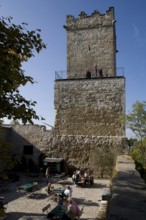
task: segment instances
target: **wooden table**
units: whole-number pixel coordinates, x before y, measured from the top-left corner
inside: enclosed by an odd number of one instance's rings
[[[38,184],[36,183],[28,183],[23,185],[22,185],[18,187],[18,190],[22,191],[20,190],[28,192],[32,192],[38,189]]]
[[[57,189],[53,189],[49,192],[52,194],[62,194],[63,193],[65,189],[55,188]]]

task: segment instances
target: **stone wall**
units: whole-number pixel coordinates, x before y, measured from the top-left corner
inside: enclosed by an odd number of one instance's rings
[[[98,137],[100,136],[84,135],[64,135],[60,136],[57,136],[53,139],[52,146],[49,153],[48,154],[49,157],[62,157],[67,163],[67,167],[73,169],[85,169],[90,168],[95,174],[97,170],[96,163],[96,158],[98,157],[97,150],[98,148],[107,149],[111,150],[115,155],[115,156],[123,151],[127,145],[125,137],[119,136],[121,137],[115,136],[111,137],[107,136],[102,137],[104,136]]]
[[[48,153],[50,148],[52,144],[52,132],[48,130],[47,131],[45,126],[33,125],[12,125],[11,127],[7,128],[5,128],[5,133],[8,134],[6,140],[7,138],[7,141],[13,144],[13,153],[17,155],[24,156],[25,156],[26,159],[33,159],[34,162],[37,166],[38,164],[38,159],[40,155],[40,154],[44,153],[44,154]],[[33,146],[33,154],[31,155],[24,155],[24,146],[26,145]]]
[[[55,110],[56,114],[55,121],[55,135],[84,135],[107,136],[125,136],[125,128],[124,123],[122,123],[121,117],[125,112],[125,79],[122,77],[118,77],[116,78],[90,79],[76,80],[63,80],[55,82]]]
[[[65,27],[67,32],[67,71],[69,79],[74,78],[85,78],[87,71],[94,72],[95,65],[97,65],[98,70],[102,68],[103,76],[115,76],[116,72],[116,40],[115,31],[114,12],[114,8],[110,8],[105,14],[100,14],[97,10],[90,16],[88,16],[83,12],[79,15],[77,19],[70,15],[67,16],[66,23]]]
[[[37,166],[38,164],[38,160],[39,156],[43,153],[48,157],[55,158],[63,158],[65,162],[66,166],[64,167],[64,171],[68,172],[69,169],[83,169],[90,168],[96,174],[96,157],[98,157],[95,151],[99,148],[107,148],[112,150],[116,154],[122,151],[126,145],[125,137],[121,136],[120,137],[116,136],[111,137],[107,136],[81,135],[55,135],[53,130],[48,132],[44,126],[34,125],[14,125],[8,128],[4,128],[4,132],[7,136],[6,140],[14,145],[13,151],[13,155],[14,154],[21,156],[25,156],[26,160],[32,159]],[[24,155],[23,152],[24,145],[33,145],[33,155]]]
[[[11,126],[5,126],[1,127],[0,125],[0,141],[2,138],[2,140],[7,142],[8,139],[10,135],[10,130]]]

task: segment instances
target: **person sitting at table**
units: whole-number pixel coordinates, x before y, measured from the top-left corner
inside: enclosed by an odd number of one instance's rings
[[[78,205],[75,200],[72,199],[73,198],[68,197],[67,200],[69,203],[71,199],[72,200],[72,204],[74,205],[76,212],[76,217],[79,217],[81,215],[81,211]]]
[[[78,181],[79,182],[81,178],[81,174],[80,170],[76,170],[76,175],[75,184],[78,185]]]
[[[45,173],[47,181],[48,184],[50,173],[50,169],[49,165],[46,169]]]
[[[58,203],[59,199],[59,196],[56,194],[54,194],[51,198],[54,202]]]
[[[65,213],[70,220],[75,220],[76,216],[76,208],[74,204],[72,199],[68,199],[70,200],[67,200],[67,209]]]
[[[77,181],[76,185],[81,186],[81,187],[85,185],[85,178],[82,176],[78,182]]]
[[[85,186],[88,181],[89,176],[86,170],[84,173],[85,184]]]
[[[76,211],[76,215],[78,218],[81,214],[81,211],[77,203],[73,200],[73,203],[75,207]]]
[[[51,183],[49,182],[47,186],[47,190],[48,196],[51,192]]]
[[[82,171],[78,170],[76,172],[76,179],[80,179],[81,177],[81,172]]]
[[[67,187],[62,194],[64,198],[65,197],[71,197],[72,195],[72,188],[69,186],[67,186]]]
[[[74,172],[72,176],[72,180],[73,184],[75,184],[76,178],[76,172]]]

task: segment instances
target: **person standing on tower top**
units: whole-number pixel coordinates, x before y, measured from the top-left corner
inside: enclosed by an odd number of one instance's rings
[[[97,67],[97,65],[95,65],[94,68],[94,72],[96,77],[98,77],[98,73],[99,71]]]

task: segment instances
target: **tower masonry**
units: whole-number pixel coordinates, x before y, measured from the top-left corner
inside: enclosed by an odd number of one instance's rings
[[[125,126],[120,117],[125,114],[125,80],[124,76],[117,76],[116,69],[116,46],[115,25],[114,8],[109,8],[104,15],[95,10],[91,16],[87,16],[85,12],[81,12],[77,19],[70,15],[67,15],[65,28],[67,32],[67,79],[61,78],[55,80],[55,96],[54,98],[55,114],[54,137],[53,142],[52,149],[49,154],[51,156],[62,157],[67,161],[69,165],[81,168],[91,167],[94,171],[94,160],[96,149],[101,148],[109,148],[115,151],[121,150],[125,141]]]
[[[67,73],[69,79],[76,78],[85,78],[86,73],[91,71],[92,76],[97,76],[101,73],[99,71],[101,70],[103,76],[116,76],[116,58],[115,54],[116,50],[115,22],[114,15],[114,8],[109,8],[105,14],[101,14],[96,10],[91,16],[87,16],[85,12],[81,12],[77,19],[70,15],[67,16],[65,28],[67,32]]]

